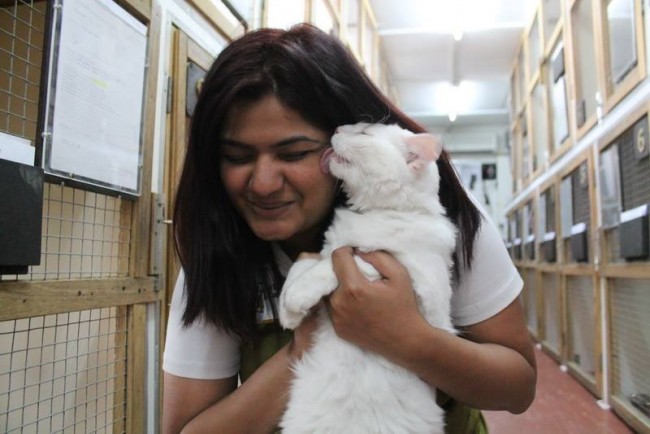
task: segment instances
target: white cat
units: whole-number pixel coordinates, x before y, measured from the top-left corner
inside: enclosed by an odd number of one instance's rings
[[[352,246],[364,251],[384,250],[390,253],[408,269],[422,315],[434,326],[454,333],[450,317],[450,273],[456,233],[438,199],[439,175],[435,162],[441,151],[441,144],[429,134],[414,134],[395,125],[358,124],[339,127],[332,139],[332,150],[325,153],[321,164],[340,180],[349,199],[348,208],[337,208],[332,224],[325,234],[325,240],[320,259],[306,259],[296,262],[290,270],[280,296],[279,317],[284,328],[294,329],[314,305],[338,286],[332,267],[331,252],[340,246]],[[335,434],[407,434],[444,433],[444,414],[435,402],[435,390],[412,373],[373,353],[365,351],[337,337],[326,312],[321,311],[318,328],[313,337],[313,346],[294,367],[295,378],[292,384],[288,406],[280,425],[284,434],[310,433]],[[357,264],[370,280],[380,278],[374,267],[357,257]]]

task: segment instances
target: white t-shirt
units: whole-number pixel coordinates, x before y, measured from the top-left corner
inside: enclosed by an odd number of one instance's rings
[[[469,271],[461,265],[459,283],[454,286],[451,304],[451,312],[453,324],[458,327],[472,325],[492,317],[509,305],[519,294],[523,287],[523,282],[512,262],[496,227],[492,221],[483,212],[483,220],[475,241],[472,267]],[[163,371],[181,377],[200,379],[216,379],[232,377],[238,373],[240,364],[239,341],[237,337],[226,333],[212,325],[197,321],[187,328],[182,326],[182,315],[184,308],[184,275],[181,270],[176,283],[170,308],[163,362]],[[274,246],[276,260],[281,273],[286,276],[292,262],[278,247]]]

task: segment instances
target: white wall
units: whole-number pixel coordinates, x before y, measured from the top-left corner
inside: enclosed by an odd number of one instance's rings
[[[485,163],[497,164],[497,180],[480,180],[481,186],[475,186],[473,194],[497,225],[505,239],[506,227],[505,208],[512,198],[512,181],[509,151],[506,145],[506,125],[488,125],[484,126],[457,128],[453,130],[441,133],[446,149],[451,153],[452,161],[462,170],[473,164],[479,166]]]

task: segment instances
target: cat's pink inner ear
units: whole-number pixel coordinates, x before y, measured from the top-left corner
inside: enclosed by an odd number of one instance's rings
[[[405,138],[404,141],[409,150],[417,154],[419,158],[425,161],[433,161],[437,160],[442,152],[443,145],[439,138],[431,134],[425,133],[419,133]]]

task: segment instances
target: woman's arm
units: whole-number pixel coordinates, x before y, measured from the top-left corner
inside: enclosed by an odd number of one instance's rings
[[[182,432],[183,434],[200,433],[270,433],[278,423],[286,405],[286,397],[291,375],[289,366],[293,359],[288,348],[284,347],[255,372],[247,381],[238,388],[233,388],[236,384],[236,378],[225,380],[210,380],[206,381],[196,380],[203,384],[191,384],[185,379],[180,383],[165,384],[164,411],[174,411],[178,416],[178,410],[169,408],[171,405],[183,407],[183,420],[177,418],[173,427],[168,415],[162,419],[168,421],[168,433]],[[191,398],[191,394],[200,389],[200,398],[196,400]]]
[[[351,248],[342,248],[333,252],[333,264],[340,283],[338,289],[330,296],[328,303],[333,323],[338,335],[362,347],[378,353],[418,375],[425,381],[444,391],[455,399],[476,408],[494,410],[507,410],[514,413],[522,413],[531,404],[535,394],[536,368],[533,348],[523,318],[521,306],[517,300],[493,317],[463,330],[463,338],[433,327],[420,314],[407,270],[386,252],[375,252],[361,255],[363,259],[372,264],[384,278],[373,282],[368,281],[357,269]]]
[[[163,411],[163,434],[224,433],[271,433],[278,424],[286,406],[289,388],[292,377],[291,364],[300,358],[311,342],[311,334],[315,327],[315,314],[307,317],[294,332],[294,340],[279,351],[253,373],[250,378],[237,388],[237,376],[220,380],[200,380],[184,378],[165,373],[164,380]]]
[[[183,427],[199,413],[232,392],[237,387],[237,377],[213,380],[195,379],[180,377],[164,372],[163,381],[164,386],[162,420],[162,434],[175,434],[180,432]]]

